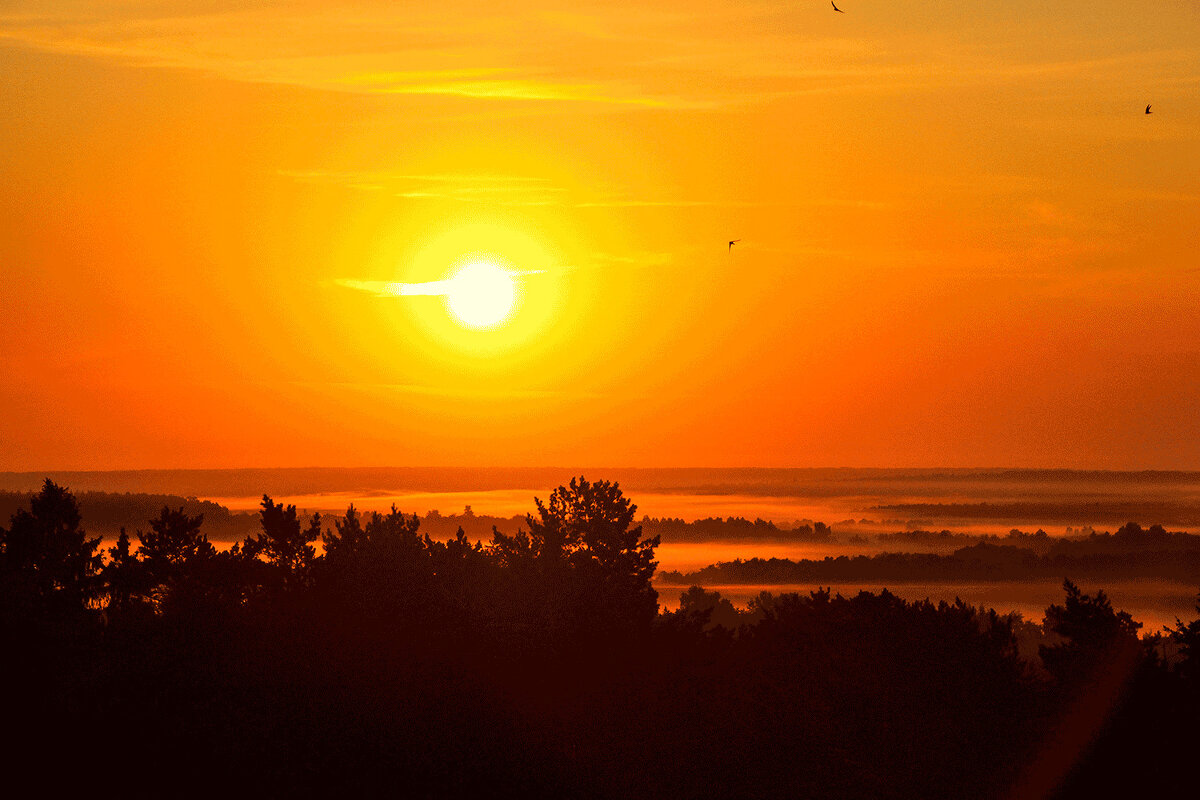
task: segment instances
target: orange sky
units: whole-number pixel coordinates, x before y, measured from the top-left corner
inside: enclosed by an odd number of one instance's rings
[[[326,2],[111,2],[7,0],[0,24],[0,469],[358,465],[992,465],[1200,468],[1200,10],[1198,2],[896,2],[845,0],[839,15],[826,2],[360,3],[332,10]],[[469,253],[488,253],[519,272],[524,298],[508,325],[468,331],[447,316],[441,297],[378,297],[355,283],[440,281]]]

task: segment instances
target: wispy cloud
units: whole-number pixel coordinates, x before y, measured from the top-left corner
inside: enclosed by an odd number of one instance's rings
[[[456,11],[442,7],[423,11],[397,4],[363,4],[355,11],[316,3],[292,3],[277,7],[223,7],[218,3],[207,13],[173,14],[154,3],[129,3],[114,9],[102,3],[85,3],[51,10],[37,6],[0,13],[0,42],[53,52],[116,60],[137,66],[196,70],[229,80],[290,85],[312,89],[363,94],[428,95],[520,101],[546,101],[657,108],[708,105],[704,98],[680,96],[667,87],[649,88],[598,69],[599,50],[588,36],[575,43],[581,60],[562,61],[562,31],[536,13],[511,10],[489,12],[471,4]]]
[[[339,286],[369,293],[377,297],[385,298],[409,296],[444,296],[450,293],[452,286],[449,280],[414,283],[391,282],[350,279],[337,279],[333,282]]]
[[[453,278],[443,280],[420,282],[395,282],[343,278],[332,281],[335,285],[354,290],[369,293],[376,297],[387,298],[418,296],[447,296],[455,291],[456,285]],[[545,274],[547,270],[537,269],[528,270],[506,270],[510,275],[516,278]]]
[[[551,205],[560,202],[566,189],[552,184],[548,178],[532,176],[493,174],[450,173],[442,174],[409,174],[385,171],[285,170],[278,174],[304,183],[338,186],[357,190],[387,192],[397,197],[412,199],[436,199],[475,203],[480,202],[513,206]]]
[[[624,265],[642,267],[657,267],[666,266],[676,262],[679,257],[679,253],[661,252],[650,252],[643,251],[626,254],[595,253],[591,256],[593,264],[600,265]]]
[[[321,391],[349,390],[375,394],[400,394],[457,399],[496,400],[573,399],[599,399],[605,397],[603,393],[578,390],[559,390],[539,388],[506,387],[502,389],[496,389],[474,386],[467,388],[411,383],[361,382],[328,382],[292,381],[289,385]]]
[[[617,198],[585,201],[571,204],[577,208],[679,208],[702,207],[725,208],[767,208],[790,207],[844,207],[870,209],[884,208],[887,204],[878,201],[834,198],[814,196],[782,201],[758,201],[734,199],[661,199]]]
[[[814,197],[777,202],[738,199],[657,198],[637,197],[612,193],[592,193],[590,198],[581,190],[571,191],[543,177],[516,175],[456,173],[436,174],[408,174],[384,171],[282,170],[279,175],[305,183],[336,186],[365,191],[389,192],[397,197],[420,200],[431,199],[510,206],[536,206],[557,205],[579,209],[660,208],[763,208],[784,205],[807,206],[849,206],[865,208],[882,207],[876,201]]]
[[[723,207],[760,207],[771,204],[749,201],[727,200],[696,200],[680,199],[676,200],[668,199],[657,200],[645,199],[613,199],[582,202],[572,204],[577,208],[630,208],[645,207],[649,208]]]
[[[407,4],[363,1],[338,6],[307,0],[260,6],[212,0],[199,12],[154,0],[128,0],[119,4],[82,0],[50,6],[39,0],[10,0],[7,12],[0,12],[0,41],[41,50],[117,60],[138,66],[192,69],[230,80],[289,85],[334,92],[503,100],[521,103],[574,103],[646,109],[716,109],[816,93],[896,91],[1013,82],[1152,80],[1155,87],[1192,85],[1198,76],[1195,49],[1127,47],[1122,53],[1112,41],[1076,41],[1068,51],[1078,56],[1052,58],[1006,49],[1003,34],[972,43],[955,41],[952,35],[889,24],[885,12],[875,27],[859,25],[850,36],[841,21],[794,3],[669,2],[647,6],[638,4],[582,5],[567,13],[558,4],[533,0],[522,6],[491,7],[455,0],[424,9]]]

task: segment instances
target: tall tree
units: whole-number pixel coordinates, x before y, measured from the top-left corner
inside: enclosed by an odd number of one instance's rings
[[[520,532],[512,536],[495,531],[490,552],[503,564],[518,570],[534,570],[548,592],[576,598],[569,603],[579,615],[604,618],[608,623],[621,619],[633,624],[651,621],[657,612],[657,593],[650,583],[655,569],[654,552],[660,541],[658,536],[643,540],[641,526],[633,526],[637,506],[624,496],[617,483],[605,481],[590,482],[581,476],[555,489],[546,503],[536,498],[537,516],[527,515],[528,533]],[[553,602],[566,602],[561,597]]]
[[[1180,658],[1177,667],[1179,673],[1192,682],[1196,688],[1200,689],[1200,617],[1187,623],[1177,618],[1175,629],[1168,629],[1171,640],[1179,647],[1179,654]],[[1200,596],[1197,596],[1195,607],[1198,615],[1200,615]]]
[[[343,517],[334,520],[334,530],[328,530],[323,533],[321,538],[326,560],[331,562],[351,558],[364,547],[366,540],[366,535],[362,525],[361,518],[352,503]]]
[[[606,575],[630,580],[634,584],[648,586],[657,564],[654,560],[654,551],[661,541],[658,536],[642,540],[642,526],[633,526],[637,506],[624,496],[617,483],[605,481],[588,482],[583,476],[571,479],[570,485],[557,487],[546,504],[535,498],[538,516],[527,515],[531,539],[538,544],[539,558],[548,561],[565,559],[580,569],[594,569]]]
[[[243,543],[242,553],[252,559],[260,556],[276,568],[284,587],[293,587],[307,583],[315,556],[315,549],[312,543],[321,535],[322,520],[319,514],[314,515],[307,526],[302,526],[295,506],[276,503],[268,496],[263,494],[260,515],[262,532],[253,538],[249,538]]]
[[[1085,594],[1071,580],[1064,580],[1065,600],[1064,605],[1051,605],[1045,612],[1044,628],[1064,638],[1060,644],[1039,646],[1039,654],[1047,670],[1062,683],[1075,683],[1091,676],[1096,670],[1111,669],[1113,665],[1129,661],[1140,655],[1138,631],[1143,625],[1133,620],[1128,612],[1113,610],[1111,602],[1102,589],[1093,596]]]
[[[160,611],[169,606],[176,609],[193,607],[198,603],[202,604],[207,593],[212,571],[211,567],[217,556],[217,551],[202,532],[203,514],[192,516],[185,513],[183,507],[175,509],[163,506],[158,517],[149,521],[149,532],[138,531],[139,551],[148,596]]]
[[[138,531],[141,555],[154,571],[161,573],[181,566],[197,559],[211,556],[216,550],[201,531],[204,515],[188,516],[182,508],[174,510],[164,506],[158,518],[149,521],[150,532]]]
[[[67,488],[58,485],[47,478],[38,494],[31,499],[30,510],[20,509],[12,516],[8,530],[0,528],[0,579],[9,609],[25,607],[30,611],[75,612],[82,611],[98,599],[102,591],[100,576],[102,558],[98,551],[100,538],[89,538],[81,526],[82,519],[76,499]]]
[[[125,529],[121,528],[117,543],[108,550],[109,559],[103,570],[103,577],[108,590],[108,610],[110,614],[122,612],[146,604],[150,591],[150,577],[145,563],[131,548],[131,541]]]

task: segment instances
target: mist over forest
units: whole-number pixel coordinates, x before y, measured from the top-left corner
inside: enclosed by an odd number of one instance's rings
[[[75,494],[47,479],[36,495],[22,496],[0,532],[0,635],[15,657],[0,664],[0,682],[19,689],[10,705],[10,724],[28,733],[11,753],[16,772],[43,772],[69,751],[75,765],[59,782],[81,790],[113,762],[111,753],[86,746],[98,732],[136,748],[138,769],[104,779],[126,796],[205,796],[231,785],[245,792],[319,797],[332,790],[371,794],[398,786],[422,796],[467,797],[502,786],[527,797],[734,796],[923,797],[1093,797],[1097,791],[1180,791],[1192,782],[1187,772],[1131,772],[1125,765],[1161,758],[1180,765],[1198,743],[1194,716],[1200,711],[1200,618],[1151,631],[1100,592],[1084,592],[1070,578],[1039,621],[962,602],[906,601],[889,592],[762,592],[742,608],[696,584],[683,593],[675,610],[662,609],[655,586],[659,537],[636,522],[636,508],[615,483],[577,478],[536,503],[519,528],[473,541],[461,526],[446,540],[428,530],[473,517],[347,511],[310,517],[263,495],[254,530],[227,548],[215,548],[205,532],[211,505],[168,504],[106,548],[85,529],[82,500],[113,522],[172,496]],[[893,570],[1063,567],[1168,555],[1192,565],[1196,536],[1129,524],[1117,531],[1052,541],[1043,532],[1006,537],[1029,548],[981,540],[947,554],[889,555],[811,562],[718,564],[708,570]],[[699,531],[755,528],[745,520],[706,521]],[[834,530],[813,524],[795,531],[801,537],[834,538]],[[671,519],[658,525],[677,534],[691,526]],[[906,532],[914,538],[961,538],[949,533]]]

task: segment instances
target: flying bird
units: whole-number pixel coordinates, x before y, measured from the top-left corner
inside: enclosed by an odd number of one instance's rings
[[[1148,104],[1145,110],[1145,114],[1151,114],[1151,106],[1152,105]]]
[[[733,245],[736,243],[741,241],[740,237],[739,239],[731,240],[728,243],[728,251],[731,251]]]
[[[840,13],[844,13],[844,11],[843,11],[837,7],[835,3],[831,0],[831,5],[833,6],[834,10]]]

